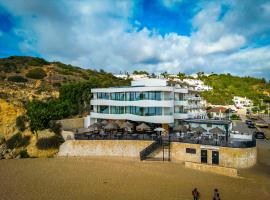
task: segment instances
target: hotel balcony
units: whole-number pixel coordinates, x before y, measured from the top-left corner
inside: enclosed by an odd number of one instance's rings
[[[188,113],[174,113],[174,118],[177,119],[188,119],[189,118]]]
[[[189,105],[187,100],[175,100],[174,103],[175,106],[184,106],[185,107]]]
[[[204,108],[204,105],[202,104],[187,104],[189,105],[185,106],[185,109],[200,109]]]
[[[92,99],[91,101],[91,105],[99,105],[116,106],[129,106],[146,107],[173,107],[174,105],[174,101],[172,100],[144,100],[128,101],[106,100],[108,99],[106,99]]]
[[[201,97],[191,96],[186,96],[185,95],[184,100],[198,100],[199,101],[203,99]]]
[[[195,118],[199,118],[204,117],[206,116],[206,112],[204,111],[200,111],[202,112],[188,112],[188,118],[193,118],[191,119]]]
[[[109,114],[93,112],[90,112],[90,114],[91,118],[104,119],[122,120],[141,121],[151,123],[157,123],[164,124],[174,123],[174,118],[171,112],[166,115],[163,115],[147,116],[138,115],[125,113],[126,114]],[[170,114],[172,115],[169,115]]]

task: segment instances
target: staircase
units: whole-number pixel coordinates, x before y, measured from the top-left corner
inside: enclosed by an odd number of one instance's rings
[[[148,146],[140,152],[140,159],[143,160],[160,161],[170,161],[170,140],[169,136],[163,136],[159,138],[154,142]],[[159,151],[162,151],[162,156],[160,157],[155,157],[155,153]]]

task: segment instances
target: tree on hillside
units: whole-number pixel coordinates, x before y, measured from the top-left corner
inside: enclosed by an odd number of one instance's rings
[[[184,73],[179,72],[177,75],[179,78],[180,79],[182,80],[186,78],[186,74]]]
[[[146,74],[144,75],[148,75],[150,74],[146,71],[139,71],[135,70],[134,72],[133,70],[133,74],[137,75],[141,75]]]

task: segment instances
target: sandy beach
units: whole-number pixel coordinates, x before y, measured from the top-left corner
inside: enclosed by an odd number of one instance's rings
[[[32,199],[100,199],[122,200],[123,199],[153,199],[157,200],[162,199],[191,199],[191,192],[194,187],[198,188],[201,194],[201,199],[211,199],[212,192],[214,188],[219,188],[222,199],[251,199],[270,199],[270,171],[268,165],[260,164],[253,168],[240,171],[241,178],[234,178],[202,172],[190,169],[186,169],[182,163],[142,162],[137,160],[114,158],[66,158],[34,159],[8,160],[2,160],[0,166],[0,196],[2,200],[9,199],[17,200]]]

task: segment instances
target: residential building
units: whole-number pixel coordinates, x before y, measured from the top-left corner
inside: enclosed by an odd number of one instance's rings
[[[233,101],[236,107],[239,108],[249,107],[253,105],[253,102],[249,99],[245,97],[235,96],[233,97]]]
[[[146,74],[129,74],[131,75],[125,74],[114,74],[115,77],[124,79],[128,79],[129,78],[133,80],[137,80],[141,79],[148,78],[148,75]]]
[[[213,88],[207,85],[205,85],[203,81],[196,79],[183,79],[183,83],[184,82],[192,86],[194,86],[197,91],[208,91],[213,89]]]
[[[210,114],[211,118],[218,119],[224,119],[228,118],[227,108],[222,106],[217,106],[219,107],[210,108],[212,109],[207,110],[208,116],[209,116]]]
[[[93,97],[91,104],[93,108],[90,114],[87,118],[86,127],[100,119],[117,120],[129,120],[137,122],[142,122],[160,124],[165,127],[172,126],[180,121],[184,119],[202,119],[206,117],[206,113],[203,104],[201,103],[202,99],[197,91],[193,87],[189,87],[179,84],[172,84],[168,81],[163,79],[141,79],[136,81],[131,81],[131,86],[127,87],[95,88],[91,90]]]

